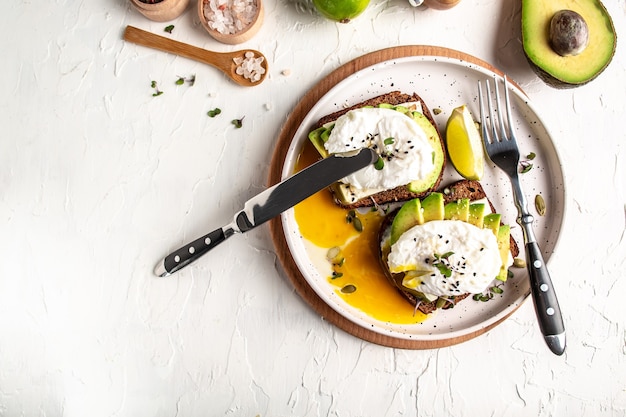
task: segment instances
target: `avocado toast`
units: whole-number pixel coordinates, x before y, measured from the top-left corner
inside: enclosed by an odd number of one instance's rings
[[[496,213],[479,181],[463,180],[450,185],[443,193],[434,192],[423,199],[414,199],[407,202],[399,209],[387,215],[381,226],[379,234],[380,248],[379,257],[383,271],[391,284],[411,303],[424,314],[429,314],[439,308],[445,309],[450,308],[470,295],[480,293],[486,289],[494,279],[506,281],[511,259],[519,255],[518,245],[511,236],[509,226],[501,224],[501,216]],[[429,246],[423,247],[430,238],[436,241]],[[490,266],[481,265],[490,256]],[[403,245],[405,255],[399,254]]]
[[[437,188],[442,178],[446,160],[446,153],[441,135],[426,103],[416,94],[408,94],[395,91],[374,97],[352,106],[322,117],[309,134],[309,138],[322,157],[367,146],[376,149],[380,156],[378,166],[369,168],[365,185],[358,180],[344,179],[331,187],[335,202],[342,207],[352,209],[405,201],[426,195]],[[404,182],[398,179],[385,179],[375,183],[381,177],[398,177],[399,172],[407,175]]]

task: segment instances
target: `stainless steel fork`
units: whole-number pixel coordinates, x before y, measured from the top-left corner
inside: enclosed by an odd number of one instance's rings
[[[492,103],[493,99],[489,80],[485,80],[485,87],[486,99],[483,95],[483,88],[479,80],[478,87],[482,135],[486,152],[493,163],[509,176],[513,191],[514,200],[518,210],[518,222],[521,226],[523,231],[527,265],[530,281],[531,291],[535,309],[544,339],[551,351],[558,355],[564,354],[566,344],[565,330],[556,294],[550,276],[534,234],[532,227],[534,219],[528,210],[526,198],[521,186],[518,173],[520,158],[520,154],[514,130],[510,104],[508,83],[505,75],[503,79],[503,85],[506,117],[503,117],[498,83],[498,77],[494,77],[493,83],[495,92],[495,112]]]

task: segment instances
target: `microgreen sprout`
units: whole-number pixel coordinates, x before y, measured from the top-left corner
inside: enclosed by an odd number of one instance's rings
[[[230,122],[236,127],[234,128],[241,128],[243,124],[243,121],[245,116],[239,119],[234,119]]]
[[[212,118],[220,114],[221,113],[221,109],[220,108],[216,108],[211,110],[210,110],[207,112],[208,116]]]
[[[449,257],[455,253],[450,251],[442,255],[438,254],[434,254],[435,260],[432,265],[438,269],[440,273],[446,277],[450,277],[452,274],[451,266],[448,260]]]
[[[164,28],[164,31],[171,34],[175,26],[173,25],[169,25]]]
[[[502,284],[498,285],[495,285],[490,287],[488,292],[486,293],[482,293],[474,294],[472,298],[476,301],[486,302],[491,300],[494,298],[494,294],[503,294],[504,290],[502,287]]]
[[[493,298],[493,294],[492,293],[482,294],[484,293],[480,293],[478,294],[474,294],[472,298],[475,301],[487,302]]]
[[[526,173],[530,171],[533,167],[533,165],[530,161],[534,160],[536,156],[535,152],[531,152],[527,155],[525,160],[520,161],[520,169],[521,167],[520,173]]]
[[[530,171],[533,167],[533,164],[528,161],[520,161],[521,170],[520,173],[526,173]]]
[[[490,291],[495,294],[501,294],[505,291],[503,289],[500,285],[497,285],[490,287]]]
[[[193,86],[195,82],[197,76],[193,75],[191,77],[187,78],[179,76],[175,83],[177,85],[182,85],[186,82],[190,84],[190,86]]]
[[[159,90],[158,86],[156,81],[152,80],[154,81],[151,81],[151,89],[152,87],[155,91],[153,94],[154,97],[159,96],[162,94],[163,94],[163,92]]]

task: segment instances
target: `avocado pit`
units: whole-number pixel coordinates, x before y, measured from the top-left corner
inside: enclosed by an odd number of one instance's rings
[[[587,47],[589,40],[589,29],[583,17],[574,11],[570,10],[560,10],[554,14],[550,22],[549,36],[552,49],[561,56],[573,56],[578,55]]]

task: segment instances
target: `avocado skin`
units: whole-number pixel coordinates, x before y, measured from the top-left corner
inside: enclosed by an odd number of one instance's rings
[[[581,82],[568,82],[564,80],[556,78],[548,72],[544,70],[533,62],[531,58],[525,55],[528,62],[531,68],[538,77],[546,84],[553,88],[563,90],[570,89],[582,86],[587,84],[592,81],[599,76],[610,63],[610,59],[603,68],[592,77],[585,80]],[[615,50],[613,48],[613,53]]]
[[[528,52],[529,48],[529,42],[525,35],[524,24],[524,18],[528,19],[524,12],[527,8],[524,3],[541,3],[546,1],[563,4],[563,9],[568,9],[567,4],[572,2],[565,0],[523,0],[522,13],[522,42],[525,57],[534,73],[545,83],[551,87],[558,89],[569,89],[585,85],[597,78],[610,64],[615,53],[617,42],[617,38],[613,22],[605,6],[598,0],[591,0],[594,4],[601,12],[605,18],[602,23],[606,23],[606,27],[602,28],[603,25],[595,26],[586,18],[588,17],[583,14],[590,31],[596,30],[596,27],[601,27],[601,30],[605,30],[613,36],[613,45],[608,58],[602,67],[601,67],[592,75],[583,80],[577,81],[568,80],[563,77],[558,77],[553,74],[549,68],[544,68],[532,58],[532,54]],[[549,40],[549,28],[536,28],[536,30],[543,31],[546,40]],[[556,52],[552,51],[556,56]]]

